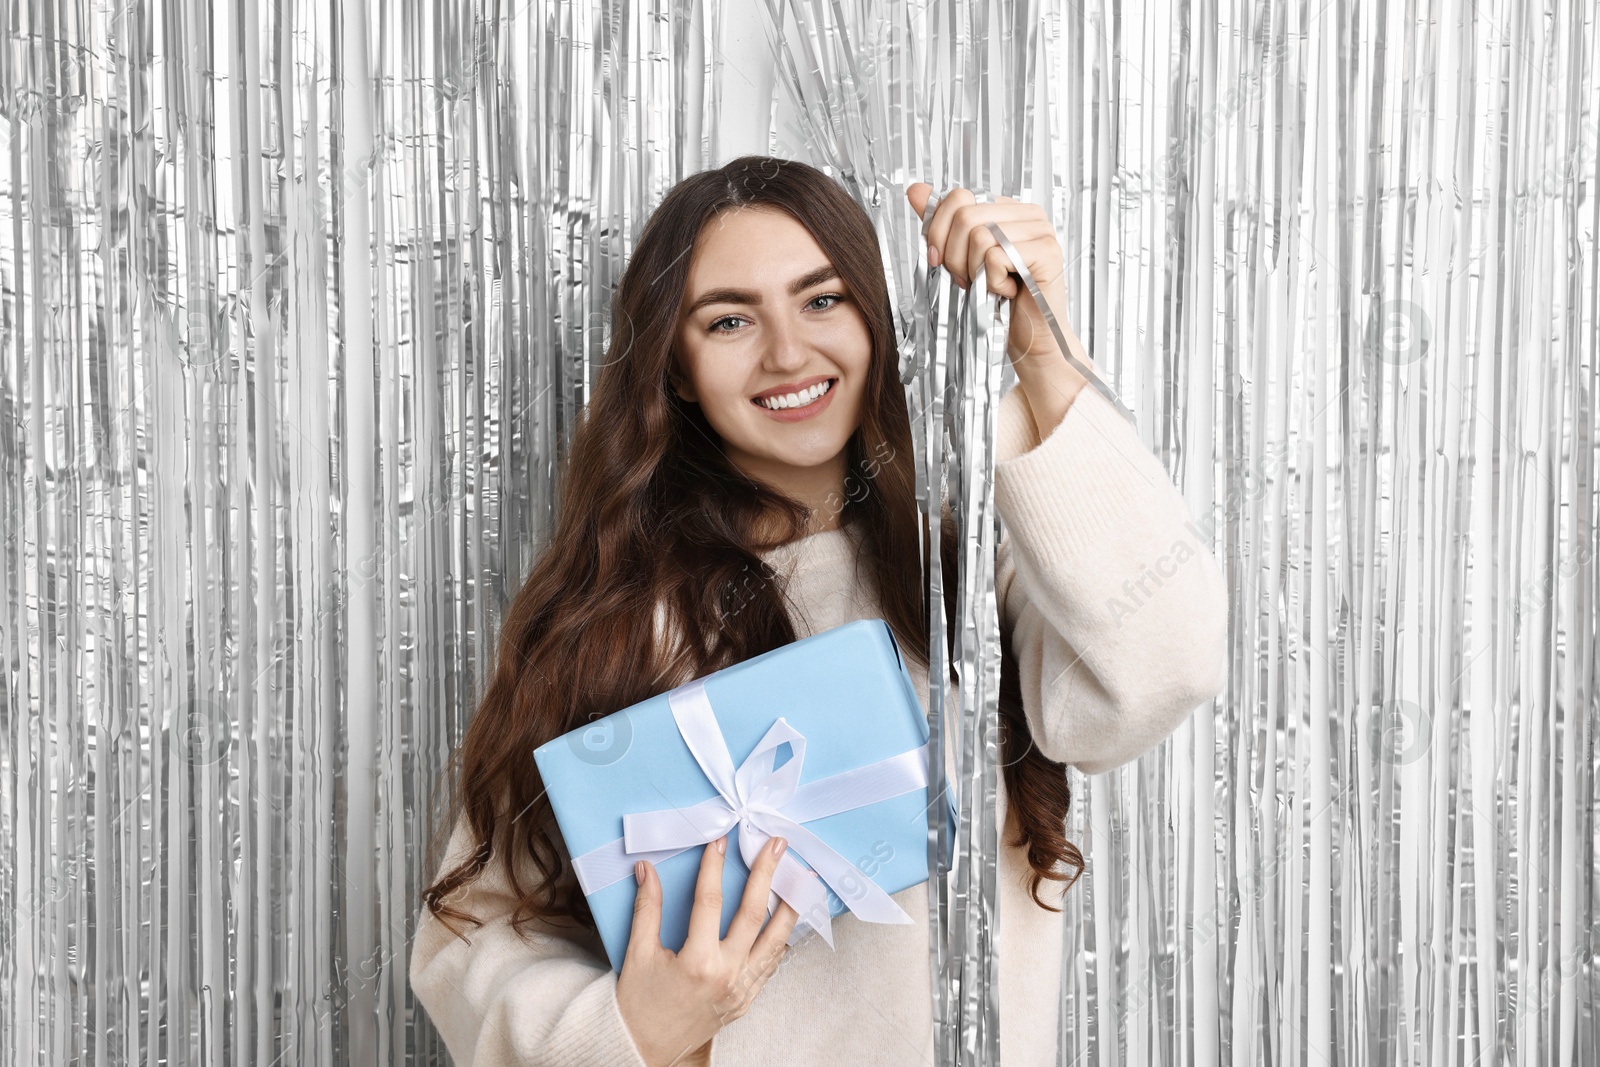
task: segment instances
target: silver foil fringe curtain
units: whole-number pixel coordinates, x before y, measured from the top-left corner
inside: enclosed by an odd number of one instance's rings
[[[751,150],[803,158],[835,173],[877,219],[895,304],[909,333],[932,306],[905,185],[924,180],[1044,203],[1067,251],[1068,316],[1151,448],[1168,464],[1233,585],[1229,690],[1133,766],[1073,781],[1072,837],[1089,869],[1067,901],[1060,1064],[1600,1064],[1596,653],[1600,653],[1596,240],[1600,25],[1587,4],[1307,5],[654,0],[648,3],[210,5],[114,1],[0,6],[0,522],[0,643],[0,1063],[444,1063],[443,1047],[410,999],[404,974],[437,773],[474,707],[484,653],[554,503],[549,477],[604,347],[609,291],[649,210],[679,177]],[[973,403],[942,411],[951,306],[901,364],[927,464],[948,422],[955,490],[986,500],[985,431],[995,379],[963,386]],[[971,969],[945,1018],[970,1058],[991,1041],[983,962]],[[982,832],[949,919],[952,939],[985,929]],[[965,578],[961,624],[982,635],[982,568]]]

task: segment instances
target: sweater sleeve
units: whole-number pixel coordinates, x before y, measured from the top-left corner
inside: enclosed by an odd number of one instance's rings
[[[1115,406],[1090,385],[1083,388],[1049,438],[1041,441],[1024,393],[1014,386],[1001,398],[996,449],[995,500],[1005,535],[996,552],[996,592],[1002,624],[1008,627],[1020,674],[1024,708],[1036,743],[1046,756],[1093,774],[1128,763],[1166,739],[1190,713],[1219,694],[1226,684],[1228,608],[1225,579],[1161,463]]]
[[[425,907],[421,911],[409,961],[409,981],[417,999],[440,1032],[456,1067],[647,1067],[618,1009],[615,977],[596,935],[586,930],[579,934],[540,924],[531,936],[520,936],[508,921],[516,903],[498,853],[478,876],[451,898],[452,906],[485,922],[479,928],[455,920],[471,941],[464,940]],[[442,869],[450,869],[471,852],[472,831],[463,816],[454,828]]]

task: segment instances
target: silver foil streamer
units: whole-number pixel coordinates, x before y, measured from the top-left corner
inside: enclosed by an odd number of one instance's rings
[[[767,73],[780,85],[763,138],[781,153],[829,163],[879,218],[896,309],[915,322],[926,277],[902,181],[962,184],[1044,202],[1063,237],[1069,317],[1173,474],[1233,587],[1230,688],[1154,752],[1110,774],[1075,777],[1068,836],[1084,846],[1089,871],[1066,900],[1061,1064],[1592,1064],[1600,1062],[1596,646],[1600,646],[1600,377],[1595,355],[1597,33],[1587,5],[1311,5],[876,2],[775,6],[791,27],[724,64],[737,5],[692,2],[197,5],[169,2],[0,4],[0,538],[0,644],[0,1064],[446,1062],[404,978],[437,773],[474,707],[482,658],[553,505],[549,476],[604,345],[607,295],[644,215],[674,179],[750,148],[728,117]],[[949,302],[901,364],[919,419],[951,385],[916,354],[956,351],[962,309]],[[988,414],[978,403],[940,415],[979,442]],[[969,498],[991,459],[950,452]],[[977,619],[987,575],[967,575],[961,619]],[[787,107],[795,79],[826,117]],[[946,1018],[974,1024],[985,1014],[966,1000]]]
[[[954,657],[960,689],[954,706],[941,699],[939,712],[955,746],[955,795],[958,814],[949,891],[953,899],[948,929],[935,928],[948,950],[941,954],[947,970],[936,975],[935,989],[947,998],[944,1019],[957,1025],[943,1027],[937,1047],[944,1063],[963,1066],[999,1063],[997,786],[1000,637],[993,565],[999,532],[993,497],[994,444],[1003,359],[995,359],[995,337],[977,328],[987,302],[973,297],[980,281],[964,294],[959,319],[948,337],[948,364],[923,374],[932,379],[929,394],[952,402],[935,401],[926,422],[930,430],[924,437],[926,485],[945,484],[957,521],[959,542]],[[930,660],[930,698],[935,677],[941,690],[949,688],[941,627],[938,659]],[[948,452],[941,456],[933,437],[941,425],[948,440]],[[930,537],[930,562],[940,559],[937,534]],[[943,832],[942,808],[936,806],[929,820]],[[928,529],[939,527],[939,507],[930,508]],[[935,744],[930,755],[943,767],[942,749]],[[936,347],[928,359],[936,364],[947,361]],[[937,300],[928,301],[930,319],[937,316]],[[943,595],[929,602],[943,610]]]
[[[551,471],[604,347],[610,291],[644,215],[676,180],[707,165],[722,63],[700,29],[717,15],[685,2],[384,5],[296,0],[274,4],[50,3],[0,6],[1,138],[0,484],[5,564],[0,570],[0,630],[7,667],[0,714],[0,1064],[301,1064],[445,1062],[442,1043],[410,997],[405,964],[422,886],[440,769],[475,706],[483,657],[552,509]]]
[[[999,522],[993,503],[993,446],[1001,386],[1011,369],[988,325],[993,306],[978,283],[941,318],[942,269],[918,278],[915,266],[924,250],[919,233],[906,233],[905,188],[922,179],[941,189],[957,183],[981,194],[1027,174],[1032,161],[1031,95],[1026,91],[1038,12],[1032,5],[932,4],[909,7],[857,6],[848,13],[827,0],[768,1],[768,28],[785,86],[798,113],[794,126],[805,155],[838,176],[876,220],[906,343],[901,364],[921,480],[919,492],[931,560],[938,560],[941,504],[948,500],[958,521],[956,617],[944,620],[940,568],[929,568],[929,603],[937,606],[929,636],[932,793],[952,787],[958,810],[955,842],[948,842],[939,806],[929,809],[929,870],[950,856],[948,876],[929,880],[930,950],[937,1057],[942,1066],[999,1062],[997,752],[999,628],[993,569]],[[961,699],[950,700],[945,625],[954,626],[954,658]],[[1022,104],[1018,122],[995,123],[996,101]],[[945,782],[945,745],[953,746],[954,781]],[[907,116],[900,127],[890,124],[892,112]],[[945,52],[938,28],[950,31]],[[930,199],[923,225],[937,205]]]

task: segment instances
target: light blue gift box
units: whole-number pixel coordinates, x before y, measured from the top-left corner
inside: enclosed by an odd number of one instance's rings
[[[738,663],[590,723],[539,747],[533,752],[562,835],[614,970],[620,972],[631,929],[636,888],[632,862],[642,856],[655,864],[663,889],[661,944],[676,951],[684,943],[702,851],[734,817],[740,782],[792,783],[788,812],[799,815],[798,831],[770,830],[790,841],[767,904],[775,906],[781,889],[786,899],[809,899],[791,942],[809,925],[830,941],[831,920],[849,909],[868,922],[910,922],[891,900],[883,907],[887,895],[927,882],[927,720],[887,622],[877,618],[850,622]],[[742,853],[754,855],[768,836],[757,828],[741,844],[741,827],[733,822],[723,866],[723,904],[719,936],[724,936],[741,900],[749,869]],[[700,758],[719,747],[710,734],[719,735],[731,775],[726,793],[716,787]],[[786,805],[740,804],[746,815],[773,828]],[[946,820],[953,839],[955,813],[946,790]],[[662,836],[694,839],[657,850]],[[813,877],[819,864],[830,878]],[[692,750],[684,731],[699,739]],[[801,759],[798,776],[789,763]]]

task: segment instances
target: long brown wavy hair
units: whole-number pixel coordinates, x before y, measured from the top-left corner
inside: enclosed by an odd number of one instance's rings
[[[908,411],[897,368],[897,341],[879,245],[870,217],[836,180],[802,162],[748,155],[679,182],[650,216],[612,298],[613,332],[589,401],[557,472],[560,507],[549,541],[505,613],[494,664],[481,704],[443,774],[455,784],[446,818],[434,831],[430,871],[464,811],[478,849],[423,891],[425,905],[441,920],[481,921],[448,905],[453,893],[476,878],[495,853],[531,859],[540,876],[536,885],[521,885],[514,861],[505,864],[518,903],[511,920],[515,929],[535,918],[594,927],[531,754],[536,746],[681,683],[795,641],[780,577],[757,554],[804,534],[807,505],[741,473],[726,457],[698,405],[679,398],[669,384],[679,372],[673,347],[692,249],[703,227],[724,210],[752,204],[787,212],[806,227],[835,266],[868,328],[872,349],[859,426],[848,441],[846,487],[839,521],[858,534],[862,565],[905,656],[927,670],[928,608]],[[1016,662],[1005,633],[1001,641],[999,740],[1013,846],[1026,846],[1034,902],[1055,912],[1038,894],[1044,879],[1074,884],[1085,868],[1080,851],[1064,835],[1071,795],[1064,767],[1035,748],[1022,707]],[[954,612],[956,527],[947,505],[940,516],[946,611]],[[758,532],[786,526],[778,540],[761,540]],[[667,624],[658,634],[656,611]]]

